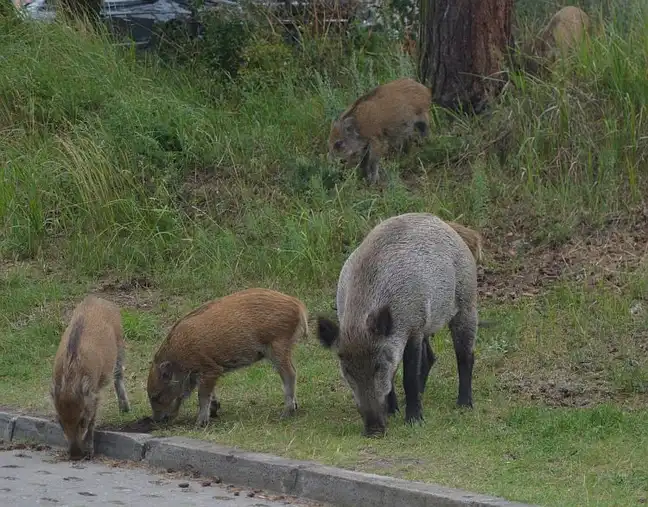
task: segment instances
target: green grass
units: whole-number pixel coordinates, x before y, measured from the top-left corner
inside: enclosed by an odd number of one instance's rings
[[[339,269],[349,253],[381,218],[409,211],[428,211],[481,229],[486,239],[480,314],[500,326],[479,331],[472,412],[456,410],[457,372],[447,330],[433,338],[439,361],[433,369],[424,400],[425,425],[408,427],[400,414],[391,419],[386,439],[370,440],[361,437],[361,421],[333,356],[319,346],[313,334],[296,348],[299,412],[295,420],[281,420],[281,379],[264,363],[225,377],[218,385],[222,414],[206,430],[195,430],[196,397],[185,404],[180,421],[164,434],[182,434],[249,449],[463,488],[545,505],[630,505],[648,499],[648,322],[645,201],[646,181],[648,18],[637,6],[605,2],[605,31],[544,81],[518,73],[490,113],[477,118],[453,117],[435,109],[434,135],[425,146],[406,157],[385,160],[386,182],[370,188],[325,159],[329,120],[364,90],[387,79],[414,74],[413,64],[392,41],[375,38],[349,52],[332,40],[311,40],[303,52],[292,51],[259,28],[241,50],[247,65],[231,80],[214,63],[217,46],[198,49],[190,62],[139,56],[109,44],[104,36],[60,26],[23,25],[0,17],[0,215],[3,230],[0,239],[0,404],[50,413],[49,389],[51,361],[72,308],[87,292],[97,292],[121,304],[128,346],[127,385],[134,412],[118,415],[113,391],[104,393],[103,423],[123,425],[149,413],[144,386],[151,356],[174,320],[206,300],[249,286],[273,287],[304,299],[312,315],[331,311]],[[544,23],[549,14],[526,2],[516,3],[526,26]]]

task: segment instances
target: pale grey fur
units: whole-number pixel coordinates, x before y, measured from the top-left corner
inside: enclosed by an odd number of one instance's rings
[[[472,377],[473,349],[477,326],[477,283],[476,264],[471,251],[456,231],[438,217],[427,213],[409,213],[389,218],[377,225],[345,262],[339,277],[337,291],[337,311],[339,322],[339,335],[334,345],[341,357],[342,372],[354,392],[354,397],[362,413],[363,399],[365,409],[376,410],[391,389],[394,375],[409,341],[419,351],[424,340],[445,326],[450,325],[458,361],[470,361],[470,367],[465,373]],[[368,319],[386,306],[391,314],[392,329],[387,337],[377,336],[368,330]],[[349,374],[350,370],[364,369],[363,363],[378,361],[387,366],[363,382]],[[408,420],[421,419],[419,401],[408,395]],[[467,383],[462,395],[461,386],[458,404],[472,406],[471,381]],[[348,354],[365,356],[348,359]]]

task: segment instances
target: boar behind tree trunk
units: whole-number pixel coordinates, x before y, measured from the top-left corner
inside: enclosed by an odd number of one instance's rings
[[[511,25],[514,0],[421,0],[421,17],[419,43],[419,80],[432,89],[434,102],[443,107],[456,110],[461,108],[481,112],[490,100],[500,92],[506,79],[504,67],[509,49],[512,45]]]

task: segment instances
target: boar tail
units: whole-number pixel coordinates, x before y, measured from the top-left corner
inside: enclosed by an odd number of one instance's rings
[[[300,339],[305,339],[309,336],[308,313],[305,307],[300,313],[300,323],[299,328],[297,332]]]
[[[455,222],[447,222],[459,235],[469,248],[474,258],[477,263],[481,262],[482,258],[482,239],[480,233],[474,230]]]

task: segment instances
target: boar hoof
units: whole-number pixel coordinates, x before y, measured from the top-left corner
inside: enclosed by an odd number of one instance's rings
[[[472,409],[473,407],[473,403],[471,399],[458,399],[457,403],[457,407],[461,408],[465,408]]]
[[[296,404],[294,407],[286,408],[282,411],[281,417],[282,419],[291,417],[295,415],[297,410]]]
[[[419,411],[416,412],[407,414],[405,419],[408,424],[413,424],[411,425],[423,423],[424,419],[422,413]]]
[[[202,416],[202,413],[198,418],[196,423],[198,427],[206,427],[209,423],[209,415],[206,417]]]
[[[127,402],[121,402],[123,403],[119,403],[119,409],[122,413],[126,413],[130,412],[130,404]]]

